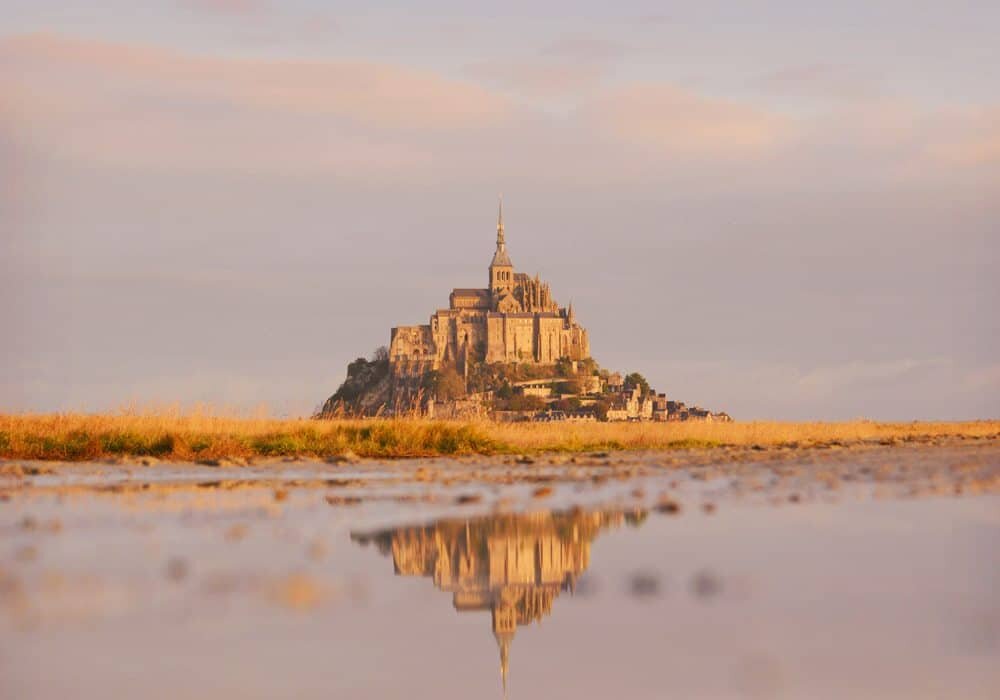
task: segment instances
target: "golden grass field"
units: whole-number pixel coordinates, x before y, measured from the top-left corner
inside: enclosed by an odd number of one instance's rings
[[[128,456],[148,456],[174,461],[292,456],[326,458],[352,453],[359,456],[388,458],[455,455],[624,450],[662,450],[722,447],[806,447],[835,444],[848,445],[875,442],[893,443],[951,438],[1000,439],[1000,421],[883,423],[862,420],[849,422],[515,423],[433,421],[413,418],[332,420],[245,418],[170,411],[157,413],[0,415],[0,458],[76,461]]]

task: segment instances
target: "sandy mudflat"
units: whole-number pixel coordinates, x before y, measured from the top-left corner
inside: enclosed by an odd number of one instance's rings
[[[889,447],[681,451],[331,464],[280,460],[242,465],[0,462],[0,697],[24,698],[501,697],[504,674],[509,697],[994,698],[1000,691],[1000,442],[983,440]]]

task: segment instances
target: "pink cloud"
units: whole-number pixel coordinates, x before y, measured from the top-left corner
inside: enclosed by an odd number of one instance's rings
[[[0,41],[0,91],[6,123],[17,131],[19,142],[54,155],[65,155],[101,163],[174,167],[228,167],[307,171],[335,169],[355,173],[419,166],[433,158],[429,141],[459,132],[495,127],[506,122],[511,110],[508,100],[477,85],[403,67],[369,62],[250,61],[194,56],[161,49],[48,36],[29,36]]]
[[[876,72],[843,65],[820,63],[790,66],[763,76],[760,83],[768,92],[810,98],[848,100],[871,100],[883,92],[882,77]]]
[[[532,98],[557,98],[580,93],[591,89],[598,85],[603,73],[598,67],[589,64],[539,60],[524,60],[520,61],[492,61],[475,63],[467,67],[467,73],[472,77],[492,85]]]
[[[818,171],[851,180],[931,180],[944,164],[953,182],[960,166],[972,178],[991,177],[1000,156],[1000,110],[929,108],[884,100],[857,102],[821,113],[793,118],[763,106],[712,97],[662,82],[617,84],[599,68],[537,57],[525,63],[483,64],[469,68],[470,80],[455,79],[435,72],[370,61],[247,60],[193,55],[154,47],[36,35],[0,40],[0,129],[19,150],[113,166],[253,170],[412,179],[432,171],[439,176],[526,176],[559,180],[642,182],[671,172],[689,180],[697,170],[710,180],[719,165],[747,167],[755,183],[796,181]],[[552,97],[571,99],[577,108],[553,116],[545,102]]]
[[[952,127],[947,132],[950,137],[928,145],[928,154],[934,159],[942,163],[955,166],[977,166],[1000,165],[1000,106],[965,109],[951,115]]]
[[[545,47],[542,51],[542,55],[575,61],[594,62],[602,62],[617,59],[624,55],[627,51],[626,46],[619,42],[595,37],[564,37]]]
[[[240,60],[194,56],[156,48],[37,35],[0,41],[0,57],[4,58],[3,78],[17,82],[30,82],[37,87],[30,92],[45,92],[46,82],[52,87],[76,89],[81,95],[92,93],[91,101],[114,96],[114,90],[131,96],[155,95],[194,102],[203,100],[232,107],[340,116],[387,128],[447,129],[495,124],[506,117],[509,107],[505,99],[472,83],[453,80],[431,73],[398,66],[368,62],[322,62],[263,60]]]
[[[698,156],[731,157],[759,153],[779,144],[788,121],[777,115],[747,105],[703,96],[668,84],[654,83],[634,83],[607,92],[584,108],[585,115],[596,127],[622,141],[673,156]]]

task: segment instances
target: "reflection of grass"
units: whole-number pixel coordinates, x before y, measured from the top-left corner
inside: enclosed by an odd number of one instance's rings
[[[315,421],[302,419],[246,419],[194,414],[167,413],[138,415],[0,415],[0,457],[21,459],[88,460],[124,455],[147,456],[178,460],[291,456],[330,457],[350,451],[369,458],[473,454],[693,449],[720,447],[800,447],[877,442],[894,443],[943,437],[1000,438],[1000,420],[957,423],[878,423],[863,421],[840,423],[783,423],[773,422],[721,423],[596,423],[582,424],[534,423],[509,424],[393,419]]]

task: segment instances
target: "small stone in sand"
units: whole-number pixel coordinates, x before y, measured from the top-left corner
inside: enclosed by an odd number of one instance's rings
[[[333,506],[346,505],[358,505],[362,503],[362,498],[355,496],[344,496],[328,495],[324,498],[328,504]]]
[[[664,498],[659,502],[655,508],[657,512],[669,515],[676,515],[680,513],[681,509],[680,504],[673,500],[668,498]]]
[[[187,562],[183,558],[177,557],[173,557],[168,560],[166,567],[166,577],[171,581],[178,582],[184,579],[188,574],[189,568]]]
[[[660,578],[656,573],[652,572],[641,571],[633,574],[629,580],[629,589],[631,597],[640,598],[651,598],[659,596],[661,591],[661,583]]]
[[[722,591],[722,582],[715,574],[708,570],[704,570],[697,573],[693,578],[691,584],[691,590],[698,597],[706,599],[716,596]]]
[[[547,498],[552,495],[553,491],[552,487],[546,486],[541,487],[537,488],[533,491],[532,496],[537,499]]]
[[[330,592],[328,588],[312,578],[304,574],[293,574],[275,583],[270,590],[270,596],[272,600],[292,610],[303,611],[316,607],[329,598]]]
[[[22,465],[14,463],[16,464],[8,464],[0,465],[0,476],[6,476],[16,478],[21,478],[26,474],[25,469]]]
[[[326,545],[322,539],[316,538],[307,546],[307,555],[309,559],[316,561],[323,559],[327,553],[327,549]]]
[[[482,495],[478,494],[462,494],[455,499],[455,503],[459,505],[478,503],[482,500]]]
[[[225,536],[228,541],[233,542],[237,542],[245,538],[248,532],[248,527],[244,524],[239,523],[231,526],[226,532]]]
[[[360,462],[362,460],[354,451],[348,450],[340,454],[328,457],[325,461],[331,464],[352,464]]]
[[[29,562],[33,561],[37,558],[38,552],[36,547],[30,545],[26,545],[18,549],[15,554],[15,559],[20,562]]]

